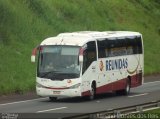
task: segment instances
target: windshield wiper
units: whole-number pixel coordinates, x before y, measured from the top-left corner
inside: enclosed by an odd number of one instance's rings
[[[47,78],[52,80],[56,80],[54,79],[59,80],[63,80],[68,78],[72,78],[70,79],[74,78],[78,78],[79,76],[79,74],[73,73],[65,73],[58,71],[50,71],[48,72],[43,72],[43,75],[39,76],[42,78]]]
[[[50,74],[54,75],[52,74],[57,73],[60,71],[48,71],[50,72],[46,72],[40,77],[44,78],[48,75]]]

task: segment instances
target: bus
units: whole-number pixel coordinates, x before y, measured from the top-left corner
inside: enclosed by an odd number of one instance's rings
[[[94,99],[97,94],[109,92],[115,92],[121,94],[128,95],[131,88],[139,86],[143,84],[144,76],[144,53],[142,36],[139,32],[123,31],[78,31],[80,32],[62,33],[54,37],[50,37],[42,41],[37,47],[33,49],[31,59],[32,63],[33,62],[37,61],[36,87],[36,91],[37,95],[47,97],[51,100],[55,100],[61,97],[80,97],[87,96],[90,100]]]

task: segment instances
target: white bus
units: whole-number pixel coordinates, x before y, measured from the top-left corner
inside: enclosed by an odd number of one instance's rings
[[[42,96],[48,97],[52,100],[55,100],[60,97],[66,97],[87,96],[91,99],[94,99],[96,94],[99,94],[113,91],[119,93],[127,95],[130,91],[130,88],[139,86],[143,84],[144,63],[142,35],[138,32],[120,31],[106,31],[102,32],[94,31],[80,31],[82,32],[64,33],[59,34],[55,37],[51,37],[44,40],[38,47],[33,50],[31,58],[32,62],[35,62],[35,55],[38,51],[37,75],[36,80],[36,89],[37,95]]]

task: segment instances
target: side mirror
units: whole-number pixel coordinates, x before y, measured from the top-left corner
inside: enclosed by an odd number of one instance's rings
[[[34,63],[35,63],[35,56],[33,54],[31,57],[31,62]]]
[[[36,56],[37,48],[34,48],[32,52],[31,58],[31,62],[34,63],[36,58]]]
[[[83,62],[83,56],[81,54],[79,57],[79,62]]]
[[[82,63],[83,61],[83,55],[84,49],[81,47],[79,51],[79,62]]]

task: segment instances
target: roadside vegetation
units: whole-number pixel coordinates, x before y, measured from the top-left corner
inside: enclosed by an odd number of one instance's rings
[[[143,34],[145,53],[145,75],[160,73],[160,52],[159,54],[160,46],[160,0],[0,0],[0,95],[4,94],[13,93],[23,93],[29,91],[35,90],[36,65],[30,62],[30,58],[32,49],[36,46],[45,38],[57,35],[58,33],[65,32],[69,32],[87,30],[103,31],[122,30],[131,31],[135,31],[139,32]]]
[[[160,108],[152,110],[149,111],[146,111],[146,113],[156,113],[154,114],[158,113],[159,115],[159,119],[160,117]]]
[[[128,116],[129,117],[130,116],[131,118],[130,119],[159,119],[160,118],[160,108],[157,109],[153,109],[153,110],[145,111],[145,112],[141,112],[141,113],[135,113]],[[128,119],[129,119],[129,118]]]

